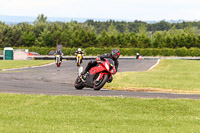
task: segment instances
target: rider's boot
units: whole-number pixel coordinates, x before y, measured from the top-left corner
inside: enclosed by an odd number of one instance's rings
[[[81,73],[80,78],[84,80],[86,79],[86,75],[87,71],[85,70],[82,72]]]
[[[81,75],[85,75],[87,72],[88,71],[84,70],[81,72]]]
[[[98,63],[94,62],[96,61],[90,61],[83,72],[82,71],[80,77],[85,80],[86,79],[86,75],[89,70]]]

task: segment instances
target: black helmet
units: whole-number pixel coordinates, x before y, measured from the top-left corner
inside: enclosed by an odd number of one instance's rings
[[[114,59],[118,59],[120,55],[120,53],[119,49],[113,49],[111,52],[111,57]]]

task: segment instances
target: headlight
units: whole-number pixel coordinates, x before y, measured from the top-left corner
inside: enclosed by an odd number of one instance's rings
[[[111,70],[112,75],[114,72],[114,70]]]
[[[106,68],[108,72],[109,70],[109,66],[106,62],[105,65]]]

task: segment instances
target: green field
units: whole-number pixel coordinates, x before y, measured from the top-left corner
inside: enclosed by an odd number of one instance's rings
[[[0,133],[28,133],[26,132],[37,133],[39,132],[44,133],[48,132],[51,133],[71,133],[76,132],[81,133],[99,133],[109,132],[118,133],[127,133],[131,132],[142,133],[166,133],[164,132],[177,133],[200,132],[200,100],[194,100],[178,99],[174,100],[166,99],[142,99],[134,98],[112,97],[98,97],[76,96],[60,96],[38,95],[8,94],[0,93]],[[118,73],[115,77],[113,83],[108,87],[116,87],[118,89],[131,89],[135,90],[135,86],[138,88],[147,88],[150,90],[155,87],[165,91],[171,89],[171,90],[186,91],[199,91],[199,78],[200,72],[198,72],[199,66],[200,65],[199,61],[173,60],[162,60],[159,65],[150,71],[144,72]],[[0,69],[4,69],[20,67],[24,67],[36,65],[40,65],[53,62],[54,61],[0,61]]]
[[[200,100],[189,100],[181,99],[177,100],[161,99],[140,99],[132,98],[110,97],[101,97],[67,96],[58,96],[36,95],[10,94],[0,94],[0,132],[4,133],[8,132],[13,133],[25,133],[29,132],[33,133],[44,132],[61,133],[72,132],[85,133],[92,132],[96,133],[98,132],[105,133],[103,132],[124,133],[132,132],[147,133],[151,133],[172,132],[177,133],[200,132]]]
[[[113,82],[110,84],[106,84],[106,88],[113,89],[122,90],[153,91],[157,91],[185,93],[200,93],[200,61],[196,60],[171,60],[167,59],[165,60],[161,60],[159,64],[153,69],[149,71],[143,72],[120,72],[115,75],[114,78]]]
[[[37,66],[46,64],[54,62],[53,60],[0,60],[0,70],[5,69],[15,68],[26,67]]]

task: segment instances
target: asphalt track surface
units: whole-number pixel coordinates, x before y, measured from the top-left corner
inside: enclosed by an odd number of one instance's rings
[[[0,72],[0,93],[9,93],[32,94],[56,95],[67,95],[90,96],[107,96],[114,97],[112,96],[121,97],[126,97],[149,98],[162,98],[175,99],[179,98],[192,99],[200,99],[200,95],[190,94],[184,94],[162,93],[147,92],[125,91],[117,91],[102,89],[99,91],[95,91],[90,88],[85,88],[82,90],[76,90],[73,85],[74,82],[78,74],[78,68],[74,62],[76,61],[68,60],[62,62],[61,67],[57,67],[53,64],[45,66],[33,68],[26,68],[6,71],[4,72]],[[119,72],[130,71],[145,71],[147,70],[157,63],[157,60],[133,60],[119,60]],[[82,64],[84,68],[88,62],[86,59]]]

